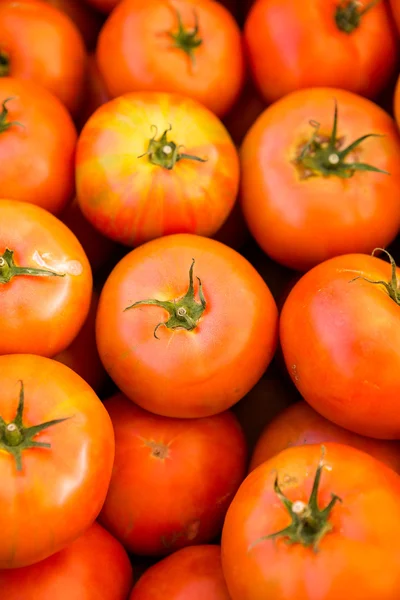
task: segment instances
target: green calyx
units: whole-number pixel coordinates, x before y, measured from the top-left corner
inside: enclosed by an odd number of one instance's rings
[[[14,259],[14,253],[12,250],[6,249],[4,253],[0,257],[0,284],[4,284],[10,282],[13,277],[17,276],[21,276],[54,277],[64,277],[65,275],[50,270],[37,268],[25,267],[20,267],[15,264]]]
[[[7,121],[8,115],[7,103],[14,99],[13,97],[8,97],[10,98],[5,99],[1,105],[2,109],[0,113],[0,133],[1,133],[5,131],[11,127],[17,125],[23,127],[23,126],[20,122],[16,121]],[[0,74],[1,72],[1,64],[0,66]]]
[[[377,4],[381,0],[374,0],[365,6],[363,7],[359,1],[355,0],[345,0],[337,6],[335,14],[335,21],[338,29],[345,33],[349,34],[359,27],[362,17]]]
[[[260,538],[250,545],[249,551],[263,541],[280,538],[284,538],[288,544],[294,544],[299,543],[306,547],[312,547],[315,552],[318,551],[318,546],[325,535],[332,531],[333,525],[329,522],[329,518],[336,503],[342,501],[337,495],[333,494],[330,502],[325,508],[321,510],[318,505],[318,493],[324,464],[325,449],[322,445],[322,455],[318,465],[311,494],[307,504],[301,501],[292,502],[282,492],[278,482],[278,477],[275,479],[274,490],[280,500],[289,514],[292,520],[289,526],[275,533]]]
[[[4,51],[0,51],[0,77],[4,77],[9,75],[10,73],[10,63],[8,54]]]
[[[206,162],[207,159],[203,159],[199,157],[180,152],[182,146],[178,146],[175,142],[167,140],[168,133],[172,130],[172,126],[165,130],[159,139],[156,139],[157,135],[157,128],[152,126],[155,130],[154,136],[150,139],[147,151],[138,157],[148,156],[149,161],[154,165],[159,166],[168,170],[172,170],[176,163],[183,159],[193,160],[200,162]]]
[[[25,427],[23,423],[24,403],[24,385],[21,380],[21,383],[18,407],[15,418],[10,423],[6,423],[0,415],[0,448],[13,456],[15,460],[17,472],[22,470],[22,454],[24,450],[35,448],[51,448],[51,444],[42,442],[38,442],[33,439],[41,432],[60,423],[67,420],[69,418],[58,419],[50,421],[30,427]]]
[[[194,12],[195,23],[193,28],[189,29],[184,27],[180,13],[176,11],[177,20],[178,24],[178,28],[176,32],[166,32],[173,41],[173,46],[183,51],[189,58],[193,65],[195,61],[195,51],[203,42],[199,35],[199,25],[197,13]]]
[[[390,281],[376,280],[371,280],[367,278],[362,276],[358,276],[352,279],[349,283],[353,282],[360,279],[372,284],[378,285],[382,285],[385,289],[390,297],[396,304],[400,305],[400,293],[397,276],[397,271],[396,273],[397,266],[392,256],[385,249],[377,248],[372,252],[372,256],[374,256],[376,252],[382,252],[386,254],[389,259],[391,266],[391,277]]]
[[[160,326],[164,326],[171,330],[180,329],[191,331],[195,329],[202,315],[206,308],[206,301],[203,293],[201,279],[197,277],[199,284],[199,295],[200,303],[197,302],[195,298],[193,280],[193,270],[196,259],[193,259],[189,272],[189,286],[185,295],[181,298],[175,301],[162,301],[155,299],[144,300],[136,302],[124,309],[124,312],[140,305],[155,305],[163,308],[168,312],[169,316],[167,321],[159,323],[155,328],[154,333],[154,337],[158,339],[157,332]]]
[[[339,149],[343,143],[343,139],[337,137],[338,113],[337,103],[335,103],[333,126],[332,130],[329,136],[324,136],[319,133],[320,124],[314,121],[309,122],[314,129],[314,131],[310,139],[303,147],[295,162],[301,169],[302,178],[306,178],[317,175],[328,176],[336,176],[342,178],[349,178],[353,176],[356,171],[366,172],[367,171],[385,174],[390,174],[388,172],[377,168],[371,165],[359,162],[346,162],[346,158],[357,149],[359,145],[367,139],[373,137],[383,137],[379,134],[367,134],[362,136],[343,149]]]

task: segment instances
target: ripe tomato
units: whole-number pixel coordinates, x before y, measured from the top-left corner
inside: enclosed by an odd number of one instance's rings
[[[85,75],[86,57],[84,43],[77,27],[63,12],[46,3],[30,0],[0,2],[0,77],[8,76],[35,81],[54,93],[72,113],[76,114],[80,104]]]
[[[100,107],[85,125],[78,142],[76,166],[76,180],[78,201],[85,216],[103,234],[128,246],[135,246],[159,236],[182,232],[210,236],[216,233],[230,213],[237,195],[239,179],[239,161],[235,147],[223,125],[215,116],[194,100],[173,94],[132,93],[113,100]]]
[[[221,4],[207,0],[176,0],[168,4],[164,0],[125,0],[116,7],[100,32],[96,53],[99,67],[110,94],[114,97],[130,92],[145,91],[178,93],[196,99],[217,115],[222,116],[230,110],[239,95],[244,79],[244,62],[240,30],[232,15]]]
[[[101,598],[101,600],[126,600],[132,585],[132,568],[128,557],[122,546],[104,529],[99,524],[95,523],[87,530],[63,550],[39,563],[19,569],[0,570],[0,584],[2,593],[7,600],[71,600],[85,600]]]
[[[397,29],[397,30],[400,34],[400,0],[389,0],[392,15],[394,19]]]
[[[79,117],[79,126],[81,130],[87,121],[97,109],[111,99],[97,65],[96,59],[94,54],[90,54],[88,57],[84,99]]]
[[[129,600],[180,600],[230,600],[228,592],[222,571],[220,546],[212,545],[202,545],[184,548],[167,557],[148,569],[135,586]]]
[[[5,199],[0,201],[0,304],[1,308],[0,325],[0,354],[29,353],[51,357],[69,346],[80,330],[88,314],[92,289],[92,277],[89,263],[81,246],[71,231],[55,217],[43,209],[30,204]]]
[[[398,49],[397,38],[386,3],[372,0],[291,0],[257,0],[251,9],[245,24],[245,40],[250,66],[254,80],[266,101],[273,102],[295,90],[312,87],[329,86],[346,89],[368,97],[375,97],[385,86],[396,69]]]
[[[400,129],[400,75],[399,75],[395,89],[394,100],[394,107],[393,105],[394,115],[398,126]]]
[[[362,435],[386,439],[400,439],[400,416],[397,405],[397,396],[400,391],[400,342],[398,280],[400,270],[391,275],[391,267],[387,262],[375,257],[364,255],[345,255],[322,263],[303,276],[291,290],[281,313],[281,345],[288,370],[295,384],[306,401],[323,416],[338,425]]]
[[[111,421],[101,402],[87,383],[69,368],[54,360],[33,355],[20,354],[0,356],[0,410],[2,431],[0,459],[0,525],[2,536],[0,551],[0,569],[16,568],[29,565],[44,559],[61,550],[80,536],[97,517],[103,504],[110,480],[114,455],[114,437]]]
[[[400,553],[397,541],[400,531],[400,477],[388,467],[369,455],[346,445],[326,443],[326,457],[321,458],[321,445],[306,445],[287,449],[258,467],[243,482],[228,511],[222,535],[222,564],[231,600],[263,600],[268,597],[277,600],[336,600],[349,597],[349,585],[351,585],[351,600],[394,600],[400,596]]]
[[[377,440],[357,435],[334,424],[317,413],[305,401],[300,401],[286,408],[273,419],[264,429],[258,441],[251,460],[250,470],[254,470],[258,466],[288,447],[306,444],[315,444],[329,442],[334,442],[351,446],[369,454],[385,463],[395,471],[400,472],[400,442]]]
[[[53,213],[59,213],[73,196],[74,190],[74,160],[77,135],[72,119],[60,101],[46,90],[32,82],[0,77],[0,188],[2,196],[39,205]]]
[[[158,416],[143,410],[119,393],[105,403],[114,427],[116,443],[115,461],[109,491],[99,519],[105,526],[130,552],[141,555],[165,555],[185,546],[206,543],[220,533],[225,513],[245,474],[246,448],[243,433],[235,417],[229,412],[202,419],[174,419]]]
[[[261,377],[273,356],[277,342],[277,309],[269,289],[249,262],[234,250],[214,240],[182,234],[158,239],[136,248],[124,257],[113,270],[102,290],[97,317],[97,340],[100,357],[106,369],[117,385],[130,399],[151,412],[172,417],[203,417],[218,413],[230,407],[243,397]]]
[[[344,90],[325,88],[296,91],[268,108],[256,122],[247,135],[242,147],[242,182],[241,195],[243,211],[250,230],[258,243],[271,258],[291,268],[306,270],[318,263],[336,255],[354,252],[369,253],[377,246],[384,247],[394,239],[400,227],[400,204],[398,200],[398,190],[400,186],[400,137],[395,123],[389,115],[370,101]]]

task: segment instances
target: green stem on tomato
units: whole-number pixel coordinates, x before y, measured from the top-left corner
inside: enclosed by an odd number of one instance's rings
[[[199,35],[199,23],[196,11],[194,13],[194,17],[195,23],[193,28],[189,29],[185,28],[183,24],[181,15],[177,9],[176,12],[177,20],[178,24],[178,28],[176,32],[166,32],[173,41],[174,47],[182,50],[189,58],[193,65],[195,61],[195,50],[202,45],[203,41]]]
[[[52,277],[64,277],[66,273],[59,273],[46,269],[26,267],[20,267],[15,264],[14,257],[14,251],[7,249],[0,257],[0,284],[5,284],[11,281],[13,277],[20,276]]]
[[[363,7],[358,0],[345,0],[337,6],[335,14],[335,21],[338,29],[345,33],[349,34],[359,27],[363,16],[379,3],[382,0],[372,0],[370,3]]]
[[[390,281],[378,280],[372,280],[367,278],[363,276],[358,276],[352,279],[349,283],[351,283],[357,280],[363,280],[369,283],[377,285],[382,285],[385,289],[389,296],[396,304],[400,305],[400,293],[398,281],[397,276],[397,266],[395,261],[388,251],[381,248],[377,248],[372,251],[372,256],[374,256],[376,252],[381,252],[385,253],[388,257],[391,265],[391,277]]]
[[[149,161],[153,164],[169,170],[173,169],[176,163],[183,159],[201,162],[206,162],[207,160],[194,155],[190,155],[179,151],[183,146],[179,146],[174,142],[167,139],[168,134],[171,130],[172,126],[165,130],[158,140],[157,138],[157,128],[153,125],[152,127],[155,131],[154,136],[149,141],[148,147],[146,152],[137,158],[148,156]]]

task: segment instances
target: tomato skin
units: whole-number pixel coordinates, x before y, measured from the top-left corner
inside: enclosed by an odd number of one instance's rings
[[[364,277],[374,280],[389,280],[391,275],[390,264],[379,258],[365,255],[345,255],[322,263],[304,275],[292,289],[282,310],[280,324],[280,338],[287,369],[303,398],[320,414],[334,423],[361,435],[384,439],[400,439],[400,421],[396,401],[399,384],[397,374],[400,369],[400,330],[398,326],[399,307],[389,296],[383,287],[359,279],[350,283],[356,277]],[[303,352],[305,343],[307,347],[307,353]]]
[[[30,353],[51,357],[68,347],[80,330],[87,316],[90,305],[92,289],[92,276],[90,266],[82,247],[70,230],[53,215],[35,205],[0,198],[0,255],[7,249],[14,251],[14,260],[17,266],[49,269],[65,275],[61,277],[52,276],[38,277],[26,275],[15,276],[7,283],[0,282],[1,327],[0,354]]]
[[[101,293],[96,326],[98,349],[104,366],[121,391],[137,404],[152,412],[172,417],[188,418],[209,416],[226,410],[246,394],[262,376],[273,356],[277,342],[277,308],[268,287],[247,260],[230,248],[216,241],[196,236],[182,234],[158,239],[137,248],[125,256],[112,271]],[[161,326],[157,331],[158,339],[154,337],[155,326],[169,317],[167,311],[157,306],[140,306],[124,312],[125,308],[140,300],[156,298],[172,300],[182,297],[188,289],[189,269],[194,258],[194,277],[200,277],[206,301],[206,308],[195,329],[188,331],[182,328],[173,330]],[[195,278],[195,293],[197,298],[198,284]]]
[[[247,134],[241,149],[241,198],[243,211],[250,231],[263,250],[274,260],[290,268],[305,271],[322,261],[337,255],[355,252],[370,253],[376,247],[386,247],[396,236],[400,226],[400,207],[397,190],[400,186],[400,166],[397,157],[400,153],[400,138],[396,125],[391,117],[371,101],[343,90],[328,88],[315,88],[292,93],[266,109]],[[338,138],[344,136],[344,148],[365,134],[374,133],[384,136],[367,138],[360,146],[354,157],[350,154],[346,162],[364,162],[391,174],[356,171],[351,178],[342,178],[336,175],[303,177],[302,172],[294,161],[314,131],[310,123],[311,119],[320,124],[320,134],[329,136],[333,125],[335,99],[338,107]]]
[[[304,88],[330,86],[345,89],[363,96],[374,97],[383,89],[395,71],[398,54],[397,37],[385,2],[379,2],[361,18],[361,25],[350,34],[339,30],[335,22],[335,12],[341,0],[306,0],[300,3],[296,0],[290,0],[283,3],[279,0],[261,0],[255,2],[246,20],[244,34],[248,57],[253,78],[266,101],[273,102],[295,90]],[[360,6],[367,6],[369,0],[362,0]]]
[[[236,150],[227,132],[217,117],[195,101],[178,95],[142,92],[129,94],[113,100],[100,107],[85,125],[78,142],[76,161],[76,175],[77,197],[83,214],[103,235],[128,246],[135,246],[160,236],[176,233],[193,233],[210,236],[216,233],[234,206],[239,184],[239,161]],[[170,124],[172,128],[167,139],[185,148],[185,153],[207,159],[205,163],[187,159],[179,160],[171,170],[152,163],[146,154],[150,140],[156,135],[157,140]]]
[[[290,524],[290,517],[274,491],[274,481],[277,475],[283,492],[291,501],[308,501],[321,453],[321,445],[307,445],[286,449],[254,470],[243,482],[228,510],[222,536],[222,565],[231,600],[263,600],[268,597],[277,600],[335,600],[348,597],[349,587],[352,581],[351,600],[394,600],[400,596],[400,555],[396,541],[399,535],[400,511],[398,500],[400,489],[400,477],[388,467],[367,454],[345,445],[327,443],[318,499],[319,508],[327,507],[334,492],[343,502],[337,502],[328,520],[334,528],[319,541],[318,552],[299,543],[288,545],[285,539],[263,540],[249,551],[249,546],[263,536],[277,532]]]
[[[74,159],[77,140],[77,133],[71,117],[59,100],[46,90],[32,82],[5,77],[0,79],[0,105],[8,98],[11,99],[5,104],[8,111],[7,122],[18,122],[22,125],[13,125],[0,134],[0,159],[1,163],[0,180],[1,196],[35,204],[55,214],[59,214],[74,194]]]
[[[86,63],[86,54],[83,40],[76,26],[64,13],[50,5],[41,2],[19,0],[0,3],[0,51],[6,52],[9,56],[10,64],[10,76],[26,80],[32,80],[41,85],[57,96],[72,114],[76,114],[80,105],[84,82]]]
[[[132,568],[128,557],[121,544],[96,522],[80,536],[80,537],[60,552],[36,564],[18,569],[0,570],[0,584],[2,592],[8,600],[20,600],[23,596],[24,600],[68,600],[72,597],[76,600],[98,600],[126,600],[132,585]]]
[[[393,107],[395,119],[398,127],[400,130],[400,74],[399,76],[396,85],[395,89],[394,98],[394,105]],[[400,11],[399,9],[399,13],[400,15]]]
[[[124,0],[116,8],[106,22],[100,33],[96,53],[101,74],[112,97],[120,96],[129,92],[146,91],[178,93],[195,99],[221,117],[229,111],[238,97],[244,81],[244,60],[240,30],[232,15],[220,3],[207,0],[176,0],[169,5],[162,0]],[[177,10],[181,16],[183,27],[189,31],[193,29],[197,18],[199,25],[199,36],[203,43],[194,50],[193,62],[184,50],[177,48],[168,33],[177,33],[179,24]]]
[[[245,474],[246,448],[243,433],[235,417],[229,412],[203,419],[189,420],[161,417],[143,410],[119,393],[104,403],[110,415],[115,432],[116,450],[113,473],[107,497],[100,516],[100,522],[131,552],[141,555],[163,556],[185,546],[207,543],[220,532],[226,511]]]
[[[15,417],[20,389],[20,380],[24,384],[25,398],[24,424],[28,427],[55,419],[68,419],[45,430],[36,436],[34,440],[51,444],[50,449],[34,448],[22,451],[22,471],[17,471],[14,457],[8,452],[2,450],[0,454],[0,476],[2,483],[0,494],[0,525],[2,532],[2,542],[0,550],[0,569],[17,568],[36,563],[61,550],[80,536],[98,516],[106,495],[111,475],[114,455],[114,437],[111,421],[101,402],[87,383],[69,368],[54,360],[33,355],[20,354],[0,356],[0,414],[7,424]]]
[[[389,0],[392,16],[396,25],[398,33],[400,34],[400,4],[399,0]]]
[[[179,550],[172,555],[165,558],[147,570],[145,574],[141,577],[131,593],[129,600],[165,600],[179,600],[183,598],[190,600],[230,600],[223,575],[221,564],[221,550],[219,545],[200,545]]]

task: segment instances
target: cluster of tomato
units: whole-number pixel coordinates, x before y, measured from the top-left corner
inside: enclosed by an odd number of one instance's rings
[[[397,406],[400,383],[399,271],[395,264],[400,226],[400,93],[399,60],[400,2],[396,0],[220,0],[0,0],[0,532],[0,597],[15,600],[315,600],[392,600],[400,598],[400,412]]]

